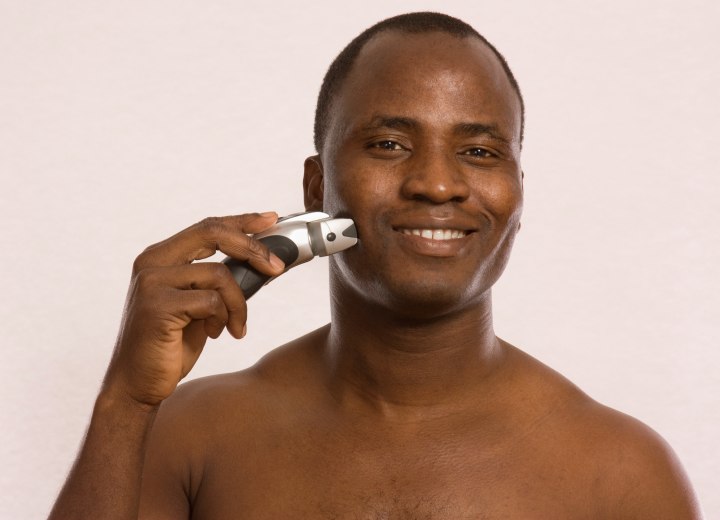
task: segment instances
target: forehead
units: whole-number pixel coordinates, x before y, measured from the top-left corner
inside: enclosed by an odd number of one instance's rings
[[[380,114],[413,118],[430,126],[452,125],[457,123],[478,122],[496,125],[510,141],[519,140],[520,126],[520,106],[519,101],[499,60],[482,41],[474,37],[460,38],[441,32],[414,34],[388,30],[372,38],[362,49],[333,103],[329,133],[341,134]]]

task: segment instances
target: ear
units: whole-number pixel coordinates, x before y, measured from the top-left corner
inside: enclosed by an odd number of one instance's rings
[[[521,170],[521,189],[523,192],[524,194],[524,171]],[[517,231],[519,232],[521,228],[521,221],[519,221]]]
[[[323,168],[320,156],[316,155],[307,158],[304,163],[304,177],[303,181],[304,201],[306,211],[322,211],[323,207],[324,183]]]

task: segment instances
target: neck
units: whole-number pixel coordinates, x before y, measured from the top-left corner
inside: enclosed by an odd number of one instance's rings
[[[492,327],[491,295],[489,290],[482,297],[479,304],[455,313],[428,319],[412,319],[347,294],[333,298],[331,327],[325,349],[325,356],[329,372],[330,390],[342,406],[365,409],[388,418],[419,418],[456,412],[487,393],[490,377],[501,362],[503,351]]]

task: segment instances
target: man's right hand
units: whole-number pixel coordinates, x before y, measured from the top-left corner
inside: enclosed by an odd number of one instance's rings
[[[138,256],[135,262],[120,331],[102,391],[106,396],[129,398],[142,405],[154,408],[172,393],[181,379],[187,375],[200,355],[208,337],[217,338],[225,327],[236,338],[244,337],[246,330],[246,302],[243,294],[227,267],[221,263],[210,262],[192,263],[211,256],[218,250],[233,258],[249,262],[256,270],[275,277],[283,272],[284,264],[260,242],[247,235],[265,230],[277,221],[276,212],[206,219],[157,244],[151,246]]]

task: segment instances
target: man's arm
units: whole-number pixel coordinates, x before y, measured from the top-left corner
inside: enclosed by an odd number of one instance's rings
[[[283,271],[283,264],[259,242],[246,235],[264,230],[276,222],[277,214],[268,214],[207,219],[144,251],[136,260],[118,340],[79,455],[50,515],[50,519],[96,518],[109,519],[137,519],[143,467],[148,438],[160,404],[170,395],[195,364],[209,336],[216,339],[226,327],[232,335],[239,338],[245,335],[246,310],[245,299],[226,266],[216,263],[191,263],[195,260],[207,258],[219,250],[230,256],[249,263],[264,274],[277,275]]]
[[[50,519],[92,518],[137,518],[142,468],[147,438],[155,418],[156,409],[144,406],[126,398],[101,395],[97,399],[88,431],[80,452],[72,470],[50,515]]]

